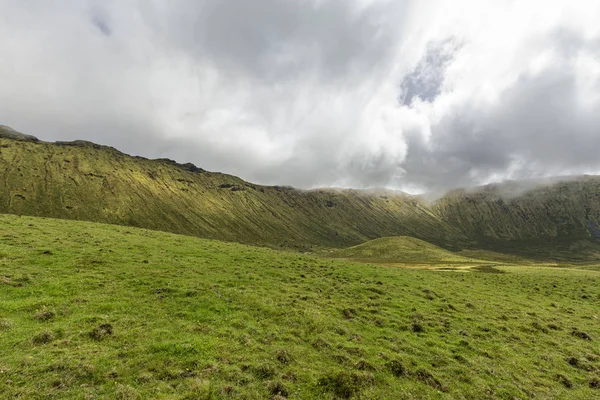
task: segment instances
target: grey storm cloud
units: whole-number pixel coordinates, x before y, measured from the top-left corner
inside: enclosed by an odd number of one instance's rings
[[[426,141],[417,133],[409,134],[407,156],[402,165],[413,184],[436,189],[447,187],[467,186],[491,176],[504,176],[507,171],[511,171],[511,176],[519,179],[536,178],[552,175],[576,174],[597,170],[599,165],[600,133],[600,104],[597,99],[584,106],[579,87],[582,83],[577,73],[577,56],[585,52],[595,59],[600,59],[600,50],[597,39],[587,41],[571,32],[558,31],[548,37],[557,56],[552,65],[537,74],[525,73],[518,76],[513,84],[500,94],[498,101],[491,105],[458,110],[432,126],[431,137]],[[583,82],[593,92],[600,93],[600,80]]]
[[[404,106],[410,106],[411,102],[417,97],[424,101],[433,101],[440,95],[447,66],[451,63],[454,54],[458,49],[459,45],[450,38],[441,42],[433,42],[428,44],[425,54],[413,71],[407,74],[403,79],[400,86],[401,96],[399,100]]]
[[[370,72],[381,60],[386,58],[396,38],[393,26],[402,22],[403,2],[389,2],[360,7],[353,1],[317,1],[263,0],[248,2],[236,0],[207,0],[195,2],[174,0],[164,14],[161,9],[146,8],[146,15],[153,26],[171,45],[192,57],[204,59],[233,74],[240,73],[250,78],[278,82],[316,73],[325,84],[350,75]]]
[[[564,18],[553,12],[568,4],[564,1],[512,3],[501,0],[488,10],[477,1],[461,0],[459,5],[443,1],[345,0],[178,0],[166,1],[68,0],[61,2],[5,0],[0,3],[0,123],[47,140],[85,139],[113,146],[131,154],[188,161],[206,169],[234,174],[257,183],[291,185],[306,188],[321,186],[386,187],[414,191],[439,190],[494,181],[600,171],[600,161],[594,152],[600,146],[600,38],[593,15],[600,10],[594,2],[583,2]],[[515,13],[543,22],[533,25],[527,18],[515,19]]]

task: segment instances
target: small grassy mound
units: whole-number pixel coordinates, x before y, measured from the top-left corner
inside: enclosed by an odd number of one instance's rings
[[[401,236],[399,237],[388,237],[372,240],[359,245],[340,250],[334,251],[328,254],[330,257],[350,259],[373,262],[394,263],[463,263],[467,264],[481,261],[474,259],[465,257],[451,252],[419,239],[409,237]]]

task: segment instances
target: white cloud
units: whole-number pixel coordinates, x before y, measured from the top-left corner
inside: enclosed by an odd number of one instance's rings
[[[481,183],[496,179],[600,171],[600,163],[591,149],[600,145],[600,27],[600,5],[593,1],[494,1],[292,0],[114,1],[63,1],[59,5],[39,0],[4,0],[0,6],[0,122],[47,140],[85,139],[111,145],[130,153],[193,162],[203,168],[231,173],[256,182],[307,187],[322,186],[389,187],[420,190]],[[401,104],[409,88],[411,101]]]

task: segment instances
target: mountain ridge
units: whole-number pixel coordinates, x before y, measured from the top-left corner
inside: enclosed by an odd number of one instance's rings
[[[561,257],[592,258],[600,254],[600,177],[587,176],[527,190],[515,196],[501,197],[503,185],[489,185],[482,188],[454,190],[431,203],[421,196],[391,191],[344,189],[322,189],[302,190],[284,186],[264,186],[251,183],[234,176],[205,170],[190,163],[181,164],[169,159],[150,159],[125,154],[114,148],[85,141],[63,142],[48,142],[2,127],[0,131],[0,164],[4,170],[0,184],[0,212],[127,225],[249,244],[301,250],[348,247],[385,236],[411,236],[448,250],[481,249],[511,253],[516,252],[544,258]]]
[[[394,229],[394,214],[388,210],[414,201],[409,195],[395,196],[390,200],[385,196],[369,196],[355,190],[340,191],[321,189],[306,191],[283,186],[266,186],[251,184],[231,175],[206,171],[189,164],[181,164],[165,159],[149,160],[142,157],[129,156],[111,147],[91,144],[87,142],[54,143],[38,141],[32,142],[3,137],[0,149],[0,163],[4,168],[3,185],[0,191],[0,212],[86,220],[136,226],[212,238],[278,247],[343,246],[376,237],[381,230],[392,234],[407,233],[418,234],[419,228]],[[369,215],[357,219],[362,223],[360,229],[348,228],[346,220],[340,221],[335,209],[341,205],[356,211],[365,206],[378,215],[374,224],[368,221]],[[323,220],[330,221],[327,227],[320,226]]]

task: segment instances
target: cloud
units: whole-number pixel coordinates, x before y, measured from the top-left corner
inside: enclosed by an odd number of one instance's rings
[[[475,1],[311,0],[260,0],[244,2],[230,0],[84,1],[67,0],[58,5],[39,0],[4,0],[0,6],[0,53],[4,61],[0,66],[0,122],[47,140],[85,139],[111,145],[131,154],[190,161],[206,169],[231,173],[258,183],[304,186],[390,187],[414,191],[437,190],[498,180],[599,171],[600,163],[593,151],[600,143],[600,33],[596,21],[600,8],[595,2],[538,1],[518,2],[503,0],[489,4]]]
[[[536,45],[541,49],[531,53],[537,55],[545,48],[553,54],[542,68],[538,66],[521,71],[508,86],[496,93],[492,102],[481,99],[464,99],[453,104],[451,110],[444,110],[440,119],[430,125],[430,133],[427,138],[417,132],[406,134],[408,145],[407,156],[403,163],[405,178],[426,188],[457,187],[509,178],[536,178],[555,175],[576,174],[598,171],[600,163],[595,149],[600,147],[600,99],[597,94],[600,87],[600,68],[595,72],[588,71],[587,60],[595,59],[594,64],[600,59],[597,39],[587,40],[571,32],[555,31]],[[525,64],[535,60],[520,59]]]
[[[112,29],[110,25],[109,19],[106,14],[102,9],[92,12],[91,19],[90,17],[91,23],[104,35],[109,37],[112,33]]]
[[[426,52],[413,71],[404,76],[400,86],[401,92],[401,97],[399,100],[402,105],[409,106],[416,97],[423,101],[432,102],[440,95],[445,75],[446,69],[453,59],[454,54],[458,51],[459,45],[450,39],[439,42],[430,42],[427,46]]]

